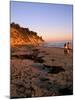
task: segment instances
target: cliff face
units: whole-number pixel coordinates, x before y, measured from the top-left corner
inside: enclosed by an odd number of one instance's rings
[[[20,27],[18,24],[12,23],[10,26],[11,39],[10,37],[11,46],[20,45],[25,45],[30,44],[37,45],[43,42],[44,40],[43,41],[42,37],[38,36],[36,32],[31,31],[27,28]]]

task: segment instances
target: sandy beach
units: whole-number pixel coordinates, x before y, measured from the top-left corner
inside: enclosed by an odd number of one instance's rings
[[[64,54],[64,49],[62,48],[51,47],[35,46],[17,46],[13,48],[11,48],[11,91],[10,89],[11,94],[11,98],[28,97],[34,97],[55,96],[68,95],[72,95],[73,93],[73,53],[71,50],[69,54]]]

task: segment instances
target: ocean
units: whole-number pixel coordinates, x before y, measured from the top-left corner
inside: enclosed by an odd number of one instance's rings
[[[59,42],[48,42],[44,43],[44,47],[55,47],[64,48],[64,44],[68,42],[69,42],[72,49],[73,45],[72,47],[72,41],[62,41],[64,42],[61,41]]]

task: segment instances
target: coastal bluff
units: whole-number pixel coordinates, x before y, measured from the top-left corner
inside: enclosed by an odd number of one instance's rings
[[[38,34],[36,32],[28,30],[30,29],[28,28],[21,27],[19,24],[15,24],[14,22],[10,24],[10,42],[11,46],[22,45],[39,45],[39,44],[44,42],[44,41],[41,36],[38,36]]]

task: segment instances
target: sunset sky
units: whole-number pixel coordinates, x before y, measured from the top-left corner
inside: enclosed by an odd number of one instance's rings
[[[72,24],[73,24],[72,22],[73,18],[72,20],[73,14],[73,6],[71,5],[58,4],[42,3],[33,3],[23,2],[19,2],[11,1],[11,22],[14,22],[20,25],[21,26],[26,27],[33,31],[37,32],[39,36],[42,36],[45,41],[59,41],[68,40],[72,40],[72,26],[73,28]]]

